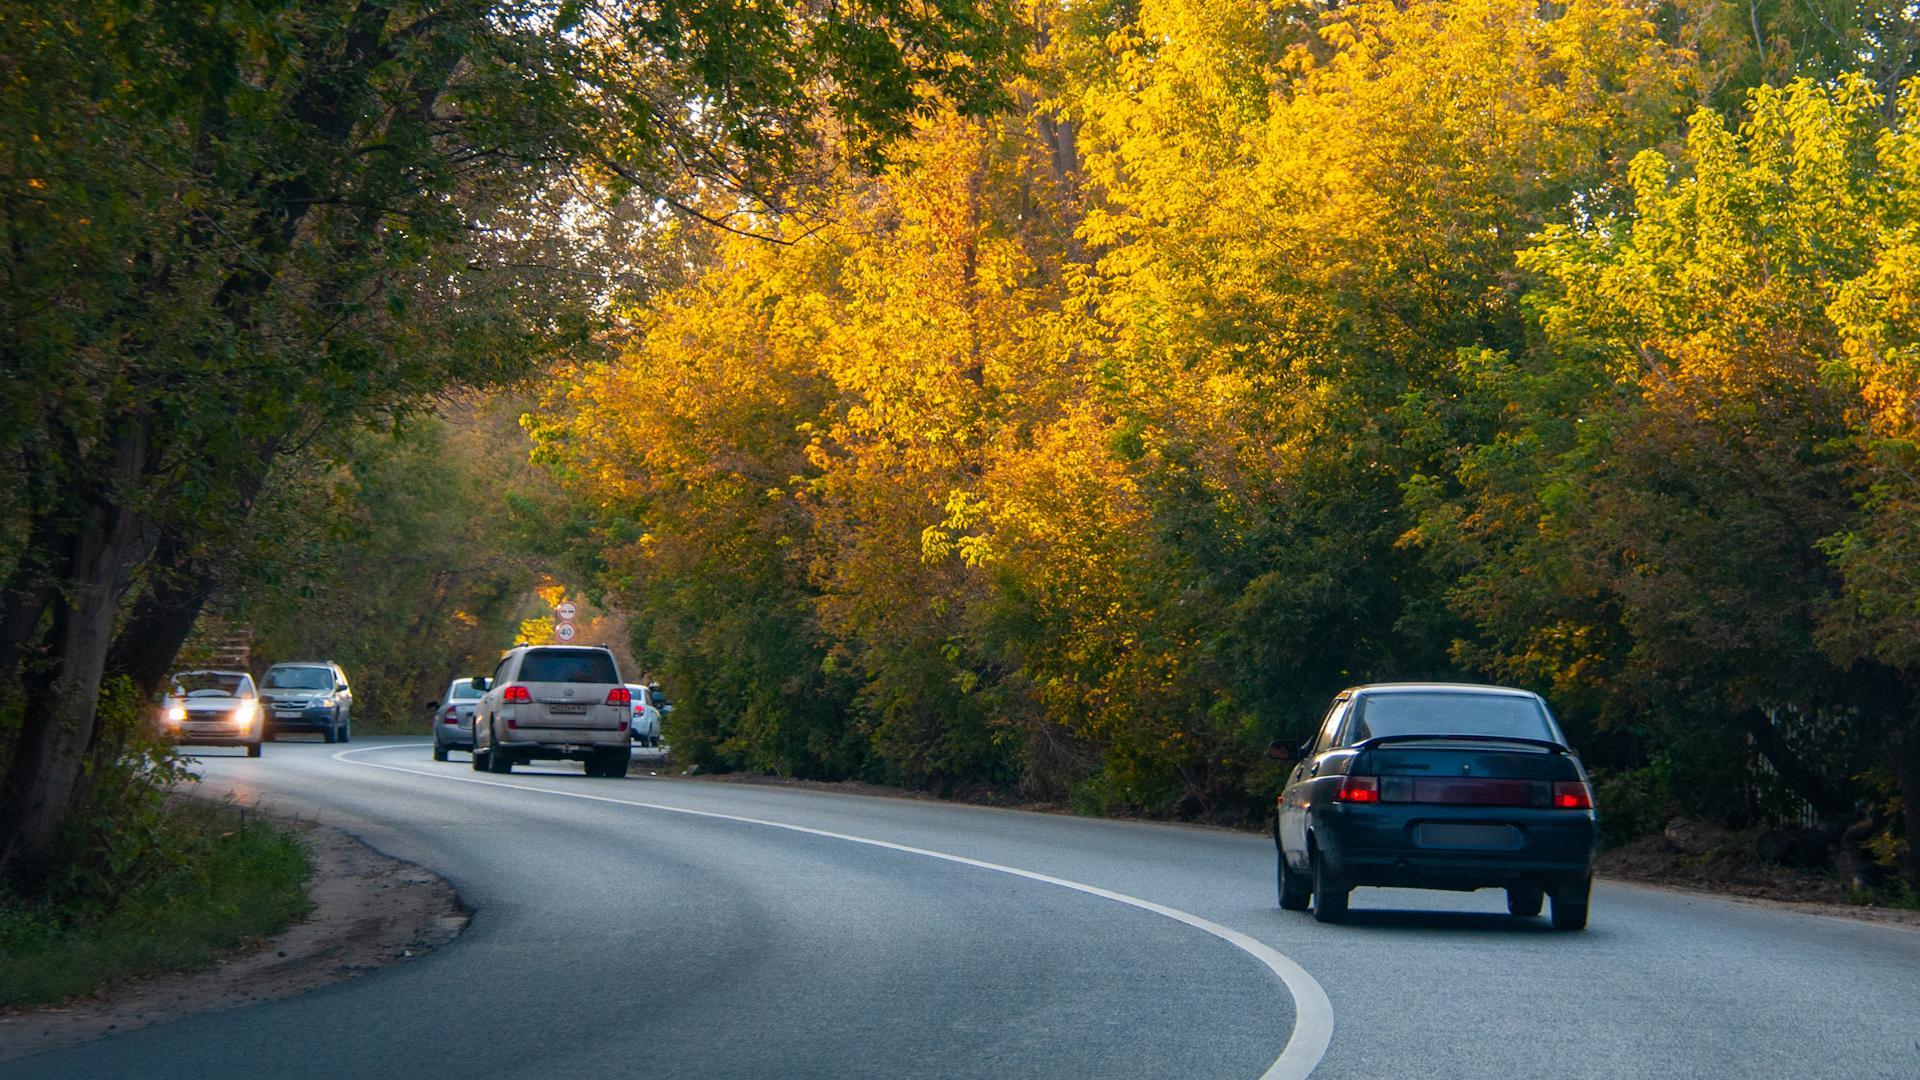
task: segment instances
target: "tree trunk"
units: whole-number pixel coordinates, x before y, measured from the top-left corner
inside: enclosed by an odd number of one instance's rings
[[[179,651],[191,633],[216,581],[214,571],[201,560],[186,554],[184,543],[170,535],[163,537],[153,554],[151,583],[135,603],[133,611],[113,640],[105,667],[110,673],[128,676],[143,699],[161,690]]]
[[[49,515],[36,515],[29,528],[27,543],[10,578],[0,590],[0,682],[13,677],[26,648],[40,629],[49,606],[54,600],[57,584],[67,576],[65,553],[56,553],[61,541],[54,518]]]
[[[1906,848],[1902,871],[1908,885],[1920,889],[1920,725],[1910,719],[1904,728],[1895,732],[1891,747],[1895,773],[1899,783]]]
[[[135,546],[135,515],[121,498],[143,471],[146,431],[142,421],[128,417],[119,424],[107,477],[75,528],[66,552],[72,573],[53,603],[53,627],[48,637],[54,666],[28,680],[24,721],[0,798],[0,874],[28,896],[40,891],[51,868],[58,829],[70,811],[96,721],[96,706],[116,616],[123,572]]]

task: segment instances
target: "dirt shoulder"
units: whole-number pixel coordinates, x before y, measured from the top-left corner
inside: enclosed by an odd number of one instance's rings
[[[288,997],[417,956],[452,940],[465,928],[469,916],[449,882],[423,868],[388,857],[338,829],[309,822],[282,823],[301,832],[313,862],[309,918],[257,947],[224,957],[213,968],[130,980],[82,999],[36,1009],[0,1011],[0,1062],[69,1046],[111,1034],[209,1012]]]

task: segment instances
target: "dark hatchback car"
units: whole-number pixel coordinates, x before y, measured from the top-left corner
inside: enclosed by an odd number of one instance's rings
[[[1587,923],[1596,831],[1591,785],[1543,700],[1524,690],[1453,684],[1385,684],[1354,688],[1339,694],[1312,740],[1300,747],[1274,742],[1268,755],[1296,763],[1275,808],[1280,907],[1312,911],[1320,922],[1344,920],[1351,890],[1358,885],[1466,891],[1504,887],[1512,915],[1532,918],[1550,898],[1552,924],[1558,929],[1581,930]]]

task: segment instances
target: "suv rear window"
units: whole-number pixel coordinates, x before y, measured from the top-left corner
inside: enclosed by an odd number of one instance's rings
[[[1363,695],[1345,741],[1349,746],[1371,737],[1394,735],[1440,735],[1461,734],[1516,737],[1541,740],[1554,740],[1543,712],[1534,699],[1522,696],[1448,692],[1400,692]]]
[[[611,654],[600,650],[578,649],[533,649],[524,656],[516,680],[522,682],[615,684],[620,682]]]

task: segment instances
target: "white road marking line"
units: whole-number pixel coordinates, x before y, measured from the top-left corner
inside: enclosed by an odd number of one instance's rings
[[[1262,1075],[1261,1080],[1304,1080],[1320,1062],[1330,1043],[1333,1030],[1333,1011],[1323,988],[1312,976],[1287,956],[1251,936],[1185,911],[1092,885],[959,855],[782,822],[573,791],[559,790],[358,760],[353,755],[391,749],[418,749],[409,744],[363,747],[331,754],[333,759],[350,764],[440,779],[614,804],[782,830],[906,853],[1017,877],[1095,896],[1166,917],[1218,938],[1260,961],[1282,981],[1294,1001],[1296,1020],[1285,1048]]]

